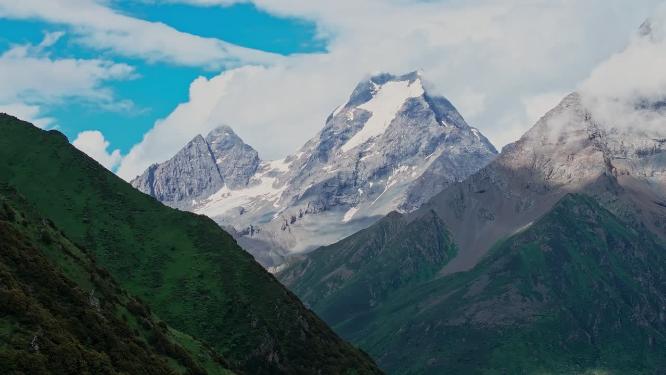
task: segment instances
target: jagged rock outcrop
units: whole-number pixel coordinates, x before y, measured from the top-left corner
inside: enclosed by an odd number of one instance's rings
[[[256,171],[260,163],[259,155],[252,147],[244,143],[234,132],[229,126],[223,126],[213,130],[207,135],[206,140],[218,170],[225,185],[231,188],[238,188],[246,186]]]
[[[256,171],[260,161],[257,152],[241,140],[230,127],[224,126],[214,130],[207,135],[205,139],[199,134],[192,140],[171,159],[161,164],[155,164],[149,167],[143,174],[132,181],[132,185],[138,189],[153,196],[165,204],[175,207],[186,209],[196,204],[196,200],[210,195],[216,192],[223,186],[239,187],[247,184],[249,179]]]

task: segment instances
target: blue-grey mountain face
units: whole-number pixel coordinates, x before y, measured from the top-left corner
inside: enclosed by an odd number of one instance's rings
[[[480,169],[495,157],[496,151],[490,142],[476,129],[469,126],[451,103],[444,98],[430,95],[424,88],[420,77],[416,72],[401,76],[381,74],[359,83],[346,103],[337,108],[328,118],[323,129],[295,153],[282,160],[260,162],[253,150],[238,139],[231,148],[235,153],[227,152],[224,143],[210,140],[211,135],[231,130],[217,129],[206,138],[221,179],[211,179],[210,163],[190,163],[197,157],[177,157],[161,165],[152,167],[141,177],[133,182],[135,186],[170,205],[208,215],[224,226],[233,228],[240,243],[265,265],[272,266],[281,263],[283,254],[306,251],[341,239],[371,224],[391,211],[410,212],[451,184],[462,180]],[[181,177],[184,168],[191,183]],[[173,193],[167,196],[156,194],[165,190]]]
[[[155,164],[149,167],[143,174],[131,182],[138,189],[155,197],[162,202],[173,207],[186,209],[196,204],[196,200],[211,195],[224,186],[228,186],[236,188],[246,186],[249,180],[255,173],[260,163],[258,153],[251,147],[246,145],[227,125],[214,130],[207,135],[205,139],[199,134],[171,159],[161,164]]]
[[[215,164],[215,160],[211,154],[208,145],[202,136],[198,135],[192,140],[171,159],[165,163],[151,165],[144,174],[136,178],[132,183],[135,187],[155,197],[164,203],[176,206],[202,195],[211,194],[223,185],[223,181]]]
[[[250,146],[246,144],[235,134],[231,128],[227,126],[223,126],[213,130],[207,135],[206,140],[212,155],[215,159],[215,163],[222,179],[225,185],[231,188],[240,188],[246,186],[260,164],[260,160],[257,152]]]

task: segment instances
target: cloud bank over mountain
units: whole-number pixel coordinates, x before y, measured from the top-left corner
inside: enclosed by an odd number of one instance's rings
[[[663,130],[666,105],[666,73],[663,68],[666,64],[666,6],[662,5],[643,25],[624,50],[612,56],[606,61],[599,65],[581,85],[580,89],[584,101],[595,119],[610,126],[626,129],[633,129],[639,123],[642,131]]]
[[[315,134],[328,114],[347,96],[347,87],[380,71],[399,72],[419,70],[429,79],[429,91],[451,98],[468,122],[483,131],[499,149],[529,128],[545,109],[554,106],[563,95],[578,88],[594,69],[629,44],[634,45],[633,33],[648,16],[657,24],[660,0],[625,1],[621,0],[557,1],[487,0],[465,1],[453,0],[412,2],[375,0],[322,2],[273,0],[171,0],[167,3],[148,0],[139,3],[146,9],[158,11],[170,6],[192,9],[204,7],[245,7],[245,11],[314,24],[324,51],[281,55],[239,45],[201,31],[169,24],[120,2],[101,2],[92,0],[16,1],[0,0],[0,19],[48,25],[44,46],[23,43],[4,52],[25,53],[18,62],[35,84],[28,96],[14,88],[0,100],[0,106],[17,114],[27,114],[41,124],[57,125],[47,108],[54,108],[53,101],[39,104],[34,98],[95,98],[98,111],[127,111],[142,88],[122,92],[130,97],[116,97],[117,84],[132,78],[142,82],[142,74],[156,66],[198,70],[202,76],[192,82],[187,99],[179,96],[168,104],[182,102],[169,114],[163,110],[141,120],[145,122],[121,149],[125,156],[117,172],[129,180],[153,163],[165,160],[196,134],[205,133],[224,123],[232,126],[267,159],[281,158]],[[48,65],[65,69],[71,79],[40,78],[39,70]],[[660,61],[658,53],[636,46],[633,59],[636,64],[645,59]],[[102,130],[113,141],[109,122],[104,128],[91,122],[89,129],[77,129],[71,136],[83,130]],[[69,51],[64,56],[48,54],[53,49]],[[7,64],[11,56],[2,56]]]
[[[197,133],[205,133],[221,124],[232,124],[242,138],[256,147],[264,158],[279,158],[317,132],[323,119],[346,97],[345,89],[369,74],[381,71],[406,71],[418,69],[428,78],[431,91],[446,94],[459,108],[468,121],[482,130],[499,147],[514,140],[533,123],[537,114],[557,103],[565,93],[575,90],[597,65],[627,44],[633,33],[658,2],[646,1],[628,7],[622,1],[552,2],[525,3],[521,1],[431,2],[414,3],[367,1],[310,2],[264,1],[259,0],[252,2],[259,8],[275,14],[312,20],[317,24],[319,34],[329,42],[325,53],[294,55],[264,66],[245,66],[225,71],[213,78],[200,78],[191,85],[189,101],[180,105],[173,113],[157,123],[129,153],[120,166],[119,175],[130,180],[152,163],[164,161]],[[201,6],[228,6],[231,1],[184,1]]]

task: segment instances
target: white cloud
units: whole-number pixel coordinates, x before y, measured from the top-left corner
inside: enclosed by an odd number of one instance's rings
[[[535,123],[551,109],[555,107],[568,93],[559,91],[557,92],[550,92],[542,93],[527,97],[522,97],[522,102],[524,106],[526,116],[529,123]]]
[[[93,59],[89,60],[65,58],[61,59],[53,59],[47,56],[35,55],[30,54],[30,49],[25,46],[19,46],[11,49],[0,56],[0,81],[4,84],[0,85],[0,100],[4,101],[19,98],[27,98],[34,102],[51,102],[66,97],[76,97],[110,101],[112,97],[110,92],[102,87],[103,82],[111,80],[127,79],[133,77],[133,68],[125,64],[119,64],[104,60]]]
[[[479,92],[472,91],[468,89],[463,89],[456,97],[456,101],[455,105],[458,110],[462,114],[466,117],[472,118],[480,114],[485,110],[487,95],[483,93]]]
[[[543,93],[572,92],[597,64],[625,45],[630,36],[658,1],[650,0],[627,2],[623,0],[551,1],[495,0],[420,2],[365,0],[312,1],[254,0],[257,6],[273,14],[310,19],[316,23],[320,34],[328,37],[330,42],[325,53],[289,56],[267,67],[232,69],[209,80],[200,79],[192,85],[190,99],[157,125],[131,151],[119,169],[121,177],[132,178],[152,163],[166,160],[191,138],[222,123],[230,125],[266,158],[276,158],[293,151],[319,130],[330,112],[345,101],[358,80],[373,72],[382,71],[401,73],[419,69],[434,88],[434,92],[448,97],[470,123],[478,127],[498,146],[517,139],[531,124],[538,106],[550,101]],[[213,6],[214,0],[180,0],[193,4]],[[232,1],[222,0],[218,4],[229,5]]]
[[[126,108],[131,102],[115,100],[112,92],[103,85],[106,81],[130,79],[134,77],[134,70],[131,66],[98,59],[51,58],[48,51],[62,36],[63,32],[47,33],[42,42],[36,45],[28,44],[13,46],[0,55],[0,110],[31,122],[40,127],[53,126],[54,119],[42,115],[45,106],[56,104],[67,98],[75,98],[93,102],[103,107],[111,107],[122,105]]]
[[[94,131],[88,131],[80,132],[77,137],[72,143],[77,148],[95,160],[109,170],[113,170],[120,162],[122,158],[119,150],[108,151],[110,143],[106,140],[101,132],[96,130]]]
[[[663,106],[666,102],[666,25],[666,5],[660,7],[650,20],[643,25],[640,33],[635,36],[624,50],[614,55],[598,66],[580,86],[583,101],[597,121],[611,127],[635,129],[639,128],[646,131],[654,130],[666,135],[666,115]]]
[[[191,66],[203,66],[216,69],[226,66],[236,66],[243,63],[267,63],[280,58],[275,55],[238,46],[216,39],[202,37],[182,32],[162,23],[147,21],[121,14],[95,0],[0,0],[0,17],[20,19],[39,19],[48,22],[70,26],[72,33],[79,36],[78,41],[93,49],[111,50],[120,55],[145,59],[151,61],[164,61],[175,64]]]
[[[45,129],[49,128],[54,122],[54,118],[44,117],[41,114],[41,108],[36,105],[30,105],[23,103],[13,102],[15,103],[10,103],[0,104],[0,113],[6,113],[21,119],[22,120],[27,121],[40,128]]]

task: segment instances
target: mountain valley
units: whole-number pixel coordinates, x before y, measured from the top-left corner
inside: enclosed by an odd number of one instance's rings
[[[666,151],[663,132],[648,132],[631,128],[611,128],[595,121],[578,94],[571,94],[535,124],[519,141],[505,147],[494,161],[462,182],[452,184],[413,213],[392,213],[376,224],[333,245],[323,247],[292,261],[277,276],[341,335],[364,348],[390,373],[539,373],[586,373],[594,371],[652,373],[665,370],[663,344],[656,343],[664,337],[666,286],[663,279],[666,212]]]

